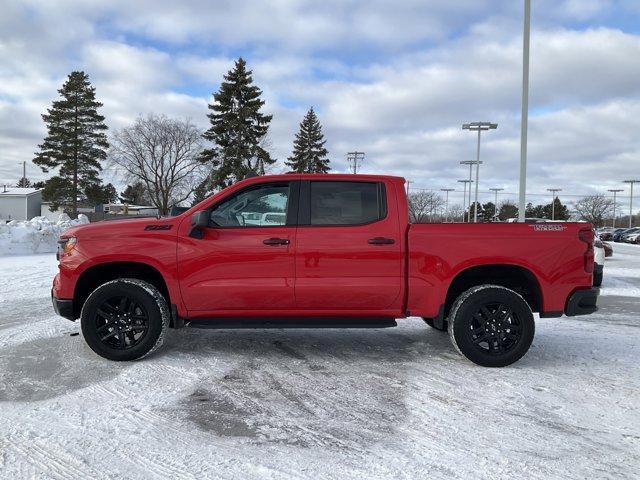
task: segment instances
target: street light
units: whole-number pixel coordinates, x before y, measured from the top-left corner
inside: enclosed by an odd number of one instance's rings
[[[497,123],[485,122],[470,122],[462,125],[462,130],[477,131],[478,135],[477,142],[476,175],[475,184],[475,196],[474,219],[474,223],[477,222],[478,198],[479,171],[480,159],[480,150],[481,132],[483,131],[497,129]]]
[[[527,146],[528,118],[529,88],[529,63],[530,41],[530,22],[531,0],[524,0],[523,44],[522,96],[521,97],[521,140],[520,163],[519,200],[518,218],[518,222],[525,222],[526,180]]]
[[[456,190],[452,188],[444,188],[440,190],[446,193],[445,208],[445,222],[448,222],[448,215],[449,211],[448,208],[448,204],[449,192]]]
[[[494,222],[498,217],[498,206],[497,208],[498,202],[498,192],[504,190],[504,188],[490,188],[490,191],[493,191],[495,194],[494,213]]]
[[[460,164],[463,165],[469,165],[469,182],[472,183],[472,167],[478,162],[475,160],[470,160],[466,161],[461,161]],[[471,206],[471,188],[469,188],[468,199],[468,204],[470,208]],[[470,215],[471,217],[470,209],[469,207],[469,212],[465,212],[468,218],[469,223],[471,220]],[[482,164],[482,162],[479,163]]]
[[[555,214],[555,200],[557,196],[557,192],[562,191],[562,189],[554,188],[549,188],[546,190],[552,192],[553,195],[552,200],[552,220],[554,220]]]
[[[631,228],[632,227],[633,211],[632,207],[633,203],[633,189],[634,183],[640,183],[640,180],[626,180],[622,183],[629,183],[630,185],[630,205],[629,228]]]
[[[459,183],[463,183],[464,184],[463,205],[463,222],[465,221],[466,205],[466,199],[467,183],[471,184],[473,180],[469,180],[466,179],[462,180],[458,180]],[[469,189],[470,190],[471,189],[471,185],[470,184]]]
[[[618,192],[620,192],[625,191],[622,189],[609,189],[608,191],[613,193],[613,204],[614,202],[613,209],[613,218],[612,227],[615,228],[616,220],[616,196]]]

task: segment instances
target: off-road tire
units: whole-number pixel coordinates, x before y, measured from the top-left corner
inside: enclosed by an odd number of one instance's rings
[[[458,352],[474,363],[488,367],[503,367],[514,363],[526,354],[534,338],[535,324],[531,309],[525,300],[517,293],[507,288],[494,285],[480,285],[472,288],[462,293],[453,304],[448,319],[448,331],[452,342]],[[504,319],[507,309],[512,313]]]
[[[152,353],[162,345],[170,320],[170,312],[165,298],[155,286],[142,280],[129,278],[121,278],[104,283],[95,289],[88,297],[81,310],[81,327],[84,339],[90,348],[99,355],[110,360],[119,361],[127,361],[139,359]],[[140,318],[144,315],[145,328],[137,343],[132,337],[137,334],[130,331],[131,338],[124,333],[115,331],[116,328],[132,328],[105,320],[98,311],[104,307],[106,302],[127,297]],[[131,344],[122,348],[113,347],[101,337],[109,336],[112,343],[120,338],[121,334]],[[108,317],[120,318],[117,304],[115,310]],[[142,329],[142,325],[132,327]],[[142,324],[143,320],[136,320]],[[98,326],[101,321],[103,325]]]

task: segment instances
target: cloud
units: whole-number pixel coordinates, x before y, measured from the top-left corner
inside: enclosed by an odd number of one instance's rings
[[[497,185],[515,193],[518,174],[521,67],[521,2],[483,0],[454,2],[444,0],[388,2],[297,1],[247,2],[170,1],[46,2],[5,0],[0,25],[0,181],[16,181],[20,162],[31,159],[45,132],[40,116],[50,104],[69,71],[83,68],[90,76],[112,132],[148,112],[191,118],[204,129],[206,125],[207,102],[238,55],[245,56],[266,101],[265,112],[275,115],[270,131],[271,151],[282,163],[290,153],[293,136],[305,111],[313,104],[323,125],[335,170],[346,170],[345,153],[356,148],[367,152],[365,171],[406,175],[414,181],[412,188],[449,188],[469,173],[458,162],[475,156],[475,138],[459,128],[464,121],[487,119],[499,122],[499,129],[484,136],[482,146],[481,191]],[[534,4],[531,68],[531,95],[529,191],[543,193],[550,185],[581,193],[601,192],[635,171],[640,145],[633,128],[639,115],[640,35],[625,30],[623,18],[638,8],[633,2],[540,0]],[[41,177],[34,166],[28,175]]]

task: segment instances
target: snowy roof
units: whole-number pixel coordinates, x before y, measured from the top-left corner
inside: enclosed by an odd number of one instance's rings
[[[41,190],[40,189],[34,188],[29,188],[4,186],[0,186],[0,196],[27,196],[35,193]]]

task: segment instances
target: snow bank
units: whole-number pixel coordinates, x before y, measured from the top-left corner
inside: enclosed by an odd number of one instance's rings
[[[61,214],[57,222],[52,222],[45,217],[39,216],[27,221],[17,221],[15,220],[5,224],[0,224],[0,256],[5,255],[39,253],[55,252],[57,248],[57,241],[61,233],[73,226],[90,223],[86,215],[80,214],[77,219],[71,220],[67,214]]]

